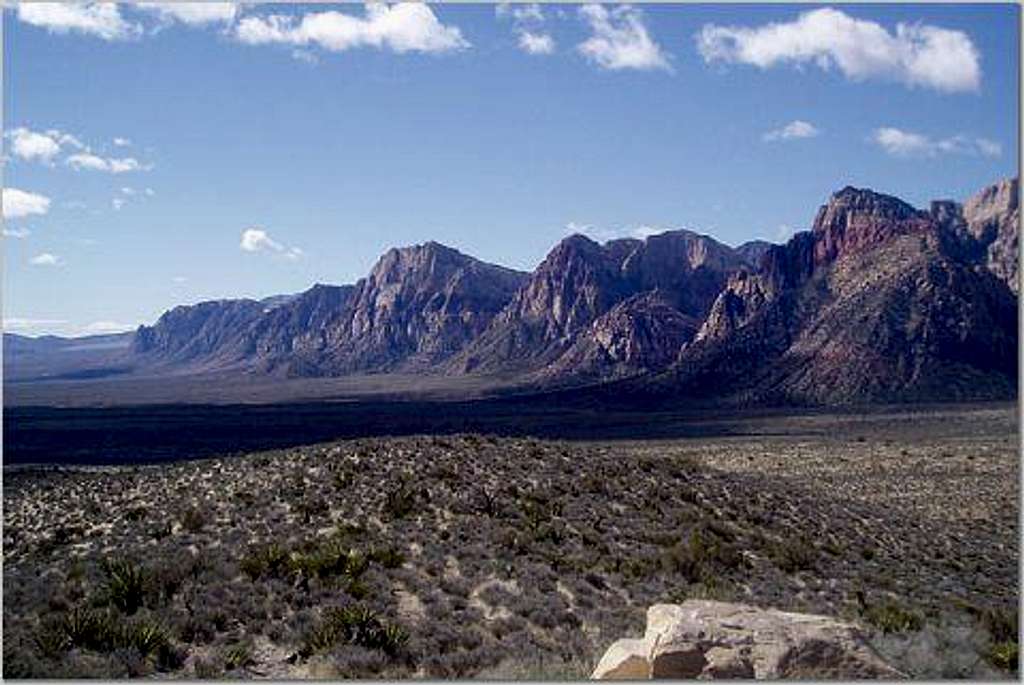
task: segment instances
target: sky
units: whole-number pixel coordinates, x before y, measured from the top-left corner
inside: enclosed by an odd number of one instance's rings
[[[175,304],[300,292],[315,283],[354,283],[388,248],[436,240],[486,261],[531,271],[561,238],[578,231],[600,241],[685,227],[733,245],[757,238],[779,242],[810,226],[817,208],[844,185],[874,188],[922,207],[935,198],[964,199],[987,184],[1018,173],[1019,8],[1015,4],[961,5],[487,5],[31,4],[3,9],[4,240],[3,320],[8,333],[78,335],[125,330],[153,321]]]

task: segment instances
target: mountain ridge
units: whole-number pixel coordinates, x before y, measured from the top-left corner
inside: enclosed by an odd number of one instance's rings
[[[115,368],[156,375],[219,372],[295,377],[394,373],[439,376],[479,376],[525,392],[626,382],[628,393],[687,401],[713,399],[734,403],[816,403],[1015,396],[1020,182],[1015,177],[989,185],[963,202],[936,200],[926,210],[869,189],[844,186],[820,206],[809,230],[798,232],[783,245],[754,240],[732,248],[709,236],[685,229],[599,243],[580,233],[561,239],[532,273],[486,263],[435,241],[385,251],[365,277],[350,285],[316,284],[304,292],[259,299],[215,300],[168,309],[152,326],[139,326],[128,350],[94,357]],[[26,354],[21,339],[5,357],[5,367]]]

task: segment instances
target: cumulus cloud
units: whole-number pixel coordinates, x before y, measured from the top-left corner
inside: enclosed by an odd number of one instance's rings
[[[27,237],[31,234],[29,230],[24,228],[3,228],[3,236],[8,238],[23,239]]]
[[[240,247],[243,251],[256,252],[266,249],[277,251],[281,251],[284,249],[282,245],[270,238],[269,234],[264,230],[256,228],[250,228],[243,231],[241,238]]]
[[[748,64],[764,69],[787,63],[796,65],[813,64],[825,70],[836,67],[848,78],[859,81],[873,78],[899,82],[912,87],[925,87],[944,92],[976,91],[980,87],[981,73],[979,53],[968,35],[960,31],[919,23],[912,24],[898,23],[894,34],[876,22],[856,19],[839,10],[823,8],[805,12],[792,22],[771,23],[758,27],[705,25],[697,36],[698,49],[706,62],[718,62]]]
[[[518,22],[543,22],[545,19],[541,6],[537,3],[525,4],[518,4],[514,5],[509,2],[499,2],[495,7],[495,13],[498,18],[510,18]]]
[[[23,127],[19,127],[9,131],[6,135],[11,141],[11,151],[16,157],[30,161],[39,161],[50,165],[53,160],[60,152],[60,143],[56,138],[44,133],[35,132]]]
[[[501,19],[511,19],[517,39],[517,44],[520,49],[528,54],[535,55],[546,55],[554,53],[556,46],[554,38],[547,32],[540,30],[546,18],[540,5],[535,3],[526,5],[512,5],[507,2],[497,4],[495,8],[495,15]]]
[[[128,39],[136,37],[141,33],[141,26],[128,22],[121,16],[118,4],[111,2],[77,3],[45,2],[17,3],[17,15],[19,20],[28,24],[43,28],[52,33],[63,34],[73,32],[96,37],[107,41]]]
[[[112,208],[116,211],[120,211],[127,202],[122,198],[113,198],[111,201]]]
[[[555,50],[555,41],[551,35],[543,33],[535,33],[524,30],[519,32],[518,46],[526,53],[534,55],[547,55],[552,54]]]
[[[214,2],[162,2],[160,3],[138,3],[136,7],[156,14],[163,20],[169,22],[179,22],[187,25],[198,26],[220,23],[231,23],[235,18],[237,11],[236,3]]]
[[[622,6],[610,11],[601,5],[584,5],[578,12],[592,32],[591,36],[577,46],[578,51],[588,59],[604,69],[615,70],[631,69],[642,70],[653,70],[660,69],[671,72],[672,68],[666,54],[650,36],[638,10],[628,6]]]
[[[48,212],[51,201],[48,197],[38,194],[14,188],[3,188],[2,193],[3,215],[4,219],[15,219],[35,215],[43,215]]]
[[[114,145],[120,147],[128,146],[132,143],[130,140],[122,137],[116,137],[112,140]]]
[[[62,259],[58,256],[48,252],[43,252],[30,259],[30,264],[37,266],[58,266],[64,263]]]
[[[923,134],[903,130],[893,127],[880,127],[872,133],[870,140],[891,155],[901,157],[934,157],[944,154],[977,155],[988,157],[999,157],[1002,153],[1002,148],[1000,144],[985,138],[957,135],[945,138],[935,139]]]
[[[76,170],[91,170],[117,174],[138,171],[147,171],[152,169],[152,165],[141,164],[137,159],[131,157],[123,158],[105,158],[87,151],[69,156],[65,161],[67,165]]]
[[[802,139],[815,137],[820,134],[820,130],[810,123],[802,120],[795,120],[780,128],[768,132],[763,135],[764,141],[776,141],[783,140]]]
[[[471,47],[458,27],[443,25],[427,4],[411,2],[391,5],[373,4],[366,6],[364,17],[335,11],[307,13],[300,18],[285,15],[247,16],[238,22],[235,29],[236,38],[244,43],[255,45],[276,43],[297,46],[317,46],[330,51],[339,52],[362,47],[371,47],[391,50],[397,53],[415,52],[440,53],[455,51]]]
[[[289,247],[271,238],[265,230],[253,227],[244,230],[241,236],[240,249],[247,252],[268,252],[275,253],[289,260],[296,261],[306,254],[298,247]]]

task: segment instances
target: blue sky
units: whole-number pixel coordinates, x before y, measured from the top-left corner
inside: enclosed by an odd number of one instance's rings
[[[372,7],[357,5],[60,6],[37,4],[4,10],[4,321],[8,332],[75,334],[115,330],[151,322],[172,305],[225,297],[259,297],[359,279],[387,247],[437,240],[488,261],[531,270],[558,240],[577,229],[599,240],[679,227],[705,232],[731,245],[755,238],[778,240],[807,227],[830,193],[850,183],[892,193],[922,207],[932,198],[964,198],[989,182],[1017,173],[1018,11],[1016,5],[451,5]]]

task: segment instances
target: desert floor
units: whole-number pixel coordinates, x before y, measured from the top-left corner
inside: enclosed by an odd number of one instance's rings
[[[1020,477],[1016,407],[1001,406],[760,417],[728,435],[650,440],[559,441],[470,434],[346,440],[244,455],[138,466],[7,467],[4,471],[3,525],[4,675],[8,677],[408,677],[585,678],[611,641],[641,634],[647,605],[695,597],[727,599],[768,607],[837,615],[861,624],[880,653],[909,675],[923,677],[1010,677],[1018,638]]]

